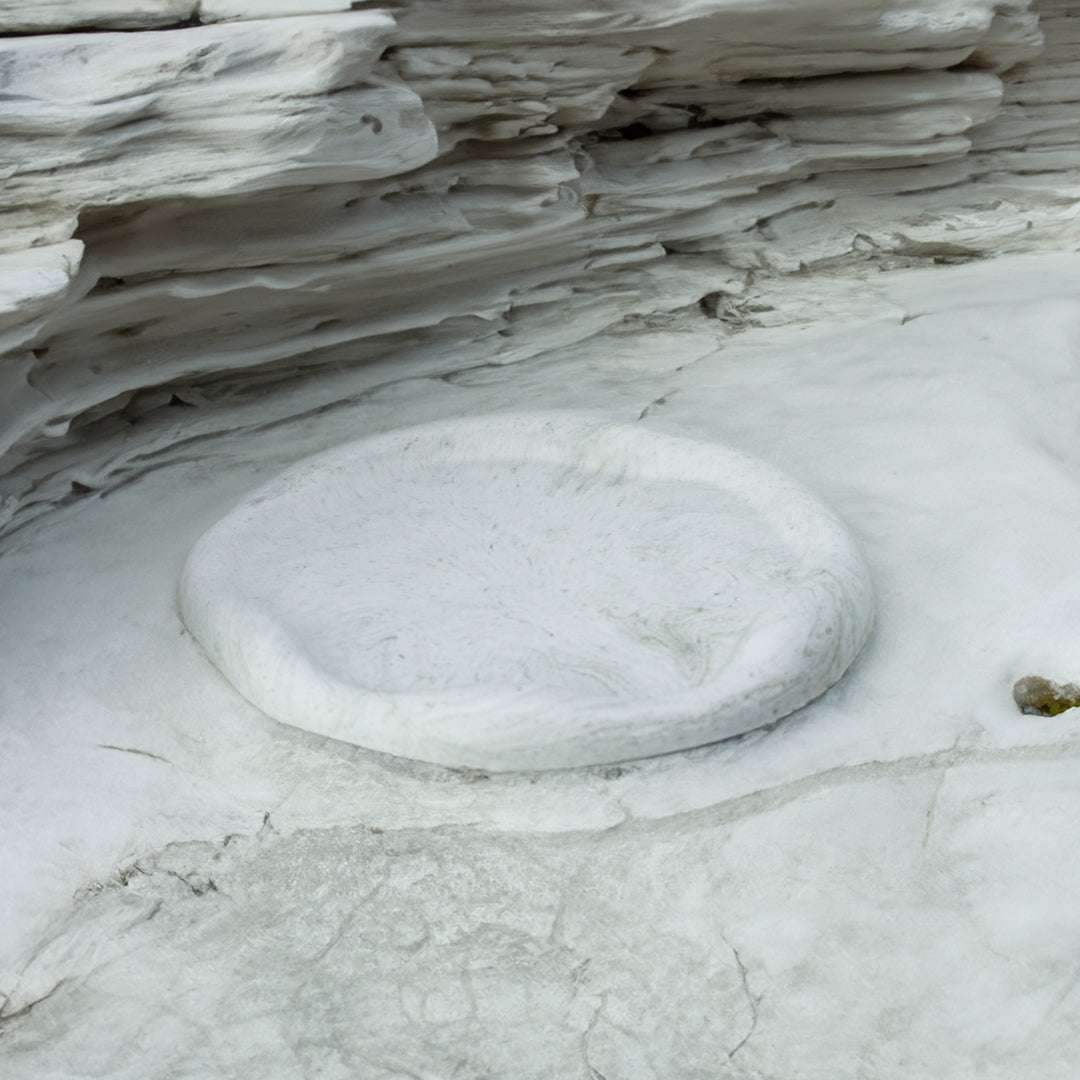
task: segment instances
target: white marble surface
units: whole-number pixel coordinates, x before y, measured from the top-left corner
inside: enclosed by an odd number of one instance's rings
[[[625,1077],[807,1075],[1067,1078],[1080,1042],[1071,996],[1080,939],[1074,847],[1080,719],[1022,716],[1011,700],[1012,681],[1033,669],[1064,672],[1080,638],[1075,600],[1077,451],[1074,426],[1045,422],[1047,403],[1078,392],[1078,258],[1041,256],[885,276],[771,299],[792,316],[813,296],[814,321],[726,337],[704,313],[558,352],[516,367],[479,369],[455,379],[366,377],[380,389],[302,422],[202,440],[188,461],[173,458],[107,498],[84,496],[10,538],[4,560],[4,813],[22,826],[6,834],[5,931],[3,981],[8,1019],[0,1053],[11,1077],[61,1076],[73,1061],[104,1076],[307,1075],[504,1075],[511,1056],[521,1074]],[[175,582],[190,544],[229,507],[290,461],[356,434],[446,416],[481,415],[525,399],[538,408],[594,405],[648,428],[691,427],[759,455],[804,481],[854,527],[879,588],[879,622],[866,651],[831,693],[769,730],[702,749],[615,767],[496,776],[413,765],[274,724],[217,677],[177,620]]]
[[[32,273],[2,371],[0,518],[27,518],[66,494],[76,468],[103,487],[119,481],[120,461],[91,462],[84,445],[119,432],[173,398],[198,399],[209,380],[231,391],[304,376],[314,367],[410,357],[418,346],[505,363],[590,335],[626,316],[674,310],[711,296],[736,309],[748,279],[840,267],[918,265],[994,252],[1054,249],[1075,236],[1078,155],[1076,35],[1067,0],[1003,7],[985,0],[812,1],[708,0],[665,5],[410,1],[388,13],[253,0],[192,4],[66,1],[0,8],[0,31],[82,27],[95,32],[0,38],[3,89],[21,104],[0,118],[0,152],[8,174],[0,207],[0,248],[37,266],[41,251],[76,241],[86,248],[78,274],[42,308]],[[152,25],[182,28],[143,33],[137,49],[131,30]]]
[[[1077,1058],[1079,715],[1024,716],[1010,698],[1019,676],[1079,682],[1078,527],[1080,20],[1076,0],[808,0],[407,1],[388,13],[282,0],[0,0],[0,151],[0,420],[0,1072],[5,1078],[548,1078],[1072,1080]],[[302,457],[408,425],[515,410],[589,409],[646,431],[724,442],[784,470],[840,516],[865,552],[880,604],[875,632],[847,675],[824,696],[765,731],[638,762],[533,773],[492,773],[405,761],[279,724],[246,702],[212,667],[179,621],[176,584],[191,544],[240,500]]]
[[[873,590],[864,561],[846,529],[816,498],[764,463],[718,444],[567,411],[499,414],[407,427],[308,458],[241,502],[196,543],[185,564],[179,588],[180,615],[209,657],[247,699],[280,721],[369,748],[444,765],[499,771],[559,768],[620,762],[699,746],[768,725],[824,693],[851,664],[873,626]]]

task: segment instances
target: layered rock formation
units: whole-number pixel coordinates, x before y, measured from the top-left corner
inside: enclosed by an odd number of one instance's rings
[[[5,1078],[444,1077],[714,1078],[1072,1080],[1080,1050],[1076,987],[1080,729],[1076,536],[1080,488],[1077,180],[1080,4],[967,0],[596,0],[408,0],[388,7],[332,0],[0,0],[2,407],[0,547],[0,1070]],[[774,726],[691,750],[576,768],[494,773],[481,759],[408,760],[319,735],[305,692],[298,724],[278,724],[221,678],[178,615],[178,580],[199,536],[299,458],[413,425],[480,423],[501,453],[510,446],[493,414],[590,409],[643,444],[675,435],[735,446],[796,478],[845,523],[866,558],[879,610],[875,632],[841,683]],[[199,593],[217,604],[264,567],[268,608],[289,597],[332,648],[361,636],[332,617],[402,586],[375,618],[381,647],[404,627],[479,669],[550,649],[543,625],[513,625],[547,598],[561,542],[583,595],[609,581],[602,608],[652,637],[625,668],[634,699],[666,669],[699,680],[711,644],[696,567],[733,548],[703,527],[705,492],[663,488],[654,524],[630,483],[559,514],[527,468],[502,485],[467,469],[440,474],[433,454],[411,490],[380,464],[378,491],[323,489],[293,513],[294,532],[259,524]],[[509,622],[479,642],[440,587],[447,559],[465,596],[503,607]],[[682,584],[687,619],[650,624],[641,596]],[[378,567],[346,527],[375,520],[386,560]],[[522,544],[494,543],[474,523],[506,513]],[[570,597],[568,641],[589,644],[579,597]],[[311,550],[322,545],[333,570],[313,589]],[[279,654],[263,672],[290,675]]]
[[[129,482],[176,445],[225,429],[280,421],[364,393],[375,382],[512,362],[590,335],[620,320],[691,308],[729,328],[794,318],[770,293],[784,275],[830,275],[1074,244],[1077,233],[1073,198],[1080,161],[1080,24],[1071,1],[917,0],[686,0],[662,7],[641,3],[410,2],[388,6],[291,0],[140,0],[68,3],[0,4],[4,191],[0,225],[3,350],[2,520],[13,528],[51,505]],[[222,404],[260,403],[242,419]]]

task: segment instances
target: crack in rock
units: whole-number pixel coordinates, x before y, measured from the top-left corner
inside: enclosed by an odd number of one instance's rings
[[[750,991],[748,970],[739,952],[726,936],[722,936],[723,943],[730,949],[737,966],[743,991],[751,1012],[751,1018],[749,1028],[740,1040],[727,1054],[729,1061],[744,1047],[755,1032],[759,1019],[759,1006],[764,994],[755,995]]]

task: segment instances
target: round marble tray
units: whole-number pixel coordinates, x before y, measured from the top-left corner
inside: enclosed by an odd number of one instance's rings
[[[445,421],[364,439],[302,462],[238,505],[198,541],[185,564],[180,587],[181,616],[213,662],[245,697],[277,720],[377,750],[447,765],[495,770],[542,769],[619,761],[697,746],[771,723],[820,695],[843,674],[870,632],[873,605],[867,569],[844,527],[806,491],[761,462],[716,444],[571,414],[534,414]]]

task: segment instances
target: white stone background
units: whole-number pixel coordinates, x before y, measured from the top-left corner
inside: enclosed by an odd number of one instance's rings
[[[1079,1048],[1076,989],[1080,965],[1078,720],[1021,716],[1008,693],[1020,674],[1076,679],[1080,336],[1075,215],[1080,34],[1066,4],[996,9],[993,4],[743,4],[719,1],[667,8],[413,4],[387,17],[328,12],[318,29],[284,35],[285,20],[252,18],[246,71],[228,95],[190,93],[172,68],[148,91],[148,70],[217,41],[212,25],[142,34],[53,35],[72,24],[72,4],[0,7],[3,25],[32,35],[0,42],[19,110],[4,108],[0,137],[16,170],[8,182],[4,395],[9,412],[0,593],[0,802],[5,822],[0,898],[0,1065],[11,1078],[72,1077],[785,1077],[1073,1077]],[[860,540],[878,585],[878,628],[850,674],[822,699],[769,730],[698,750],[611,768],[491,776],[410,764],[279,726],[245,703],[208,664],[176,619],[175,580],[190,543],[238,497],[295,459],[360,435],[434,418],[567,405],[725,441],[785,469],[833,507]],[[116,30],[184,21],[191,5],[85,5],[84,26]],[[412,125],[376,154],[364,130],[333,126],[361,92]],[[80,47],[103,65],[95,83],[66,69]],[[590,139],[633,122],[653,126],[648,139]],[[288,16],[290,5],[248,5],[247,16]],[[332,163],[320,158],[327,131],[342,134]],[[193,167],[177,180],[177,146]]]

